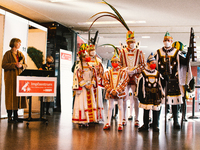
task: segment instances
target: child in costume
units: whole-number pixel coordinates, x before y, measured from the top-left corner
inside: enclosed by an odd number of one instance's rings
[[[88,54],[87,51],[87,44],[82,44],[78,52],[80,60],[78,64],[75,66],[73,82],[73,90],[75,90],[76,91],[74,107],[73,112],[72,122],[74,123],[78,123],[81,127],[83,125],[88,126],[88,123],[93,122],[97,122],[97,110],[95,100],[94,92],[94,88],[97,88],[98,83],[97,80],[96,72],[94,68],[90,67],[88,63],[91,59]]]
[[[153,53],[151,53],[148,58],[147,61],[147,65],[143,71],[142,72],[138,81],[137,91],[137,95],[139,99],[140,103],[139,102],[139,107],[144,109],[143,120],[144,125],[139,128],[138,127],[138,131],[148,131],[149,125],[149,111],[152,110],[153,112],[153,131],[158,132],[159,132],[158,124],[159,110],[160,110],[161,98],[164,97],[164,92],[161,84],[161,80],[163,79],[160,73],[155,69],[156,67],[156,62]]]
[[[87,48],[89,55],[91,59],[91,61],[87,63],[92,67],[95,68],[97,76],[98,86],[98,87],[94,89],[95,101],[96,101],[97,113],[97,121],[100,122],[104,121],[103,106],[102,90],[103,86],[102,80],[104,72],[104,69],[100,59],[96,56],[95,45],[94,44],[88,45]]]
[[[104,73],[104,84],[106,91],[106,98],[109,102],[108,115],[108,119],[107,123],[103,129],[106,130],[110,129],[112,111],[114,107],[114,101],[118,101],[119,114],[118,125],[118,131],[122,131],[123,129],[122,123],[123,117],[123,101],[126,96],[126,87],[129,80],[128,74],[126,70],[122,69],[120,65],[119,67],[120,60],[116,50],[111,60],[112,68]]]

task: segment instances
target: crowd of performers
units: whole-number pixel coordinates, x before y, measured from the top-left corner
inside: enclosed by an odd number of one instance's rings
[[[127,47],[118,51],[116,49],[113,56],[111,59],[112,68],[105,72],[102,64],[96,55],[95,46],[93,45],[82,44],[78,52],[79,60],[74,69],[73,88],[75,92],[75,98],[72,121],[73,123],[77,123],[81,126],[89,126],[89,123],[105,123],[104,130],[109,130],[111,127],[111,123],[112,111],[114,107],[114,103],[118,102],[119,115],[118,116],[118,131],[122,131],[124,126],[127,124],[127,119],[130,120],[134,119],[135,127],[138,127],[138,131],[148,131],[149,127],[152,127],[154,132],[159,132],[159,126],[160,110],[166,99],[166,103],[171,106],[173,117],[173,127],[176,129],[180,129],[180,124],[178,120],[178,106],[183,103],[184,91],[183,85],[185,85],[186,63],[184,54],[179,49],[172,47],[173,39],[167,31],[163,40],[164,46],[148,56],[147,60],[145,61],[143,52],[136,47],[136,42],[134,36],[134,32],[128,31],[126,37]],[[106,92],[105,99],[108,100],[108,113],[104,116],[103,100],[102,95],[102,88],[104,88]],[[138,119],[139,113],[139,108],[144,109],[143,118],[143,125],[139,127],[139,121]],[[127,109],[127,100],[130,100],[130,116],[126,117]],[[192,78],[191,67],[189,67],[188,74],[188,85]],[[153,117],[153,123],[149,122],[150,109],[152,111]],[[133,107],[135,111],[135,117],[132,116]],[[129,90],[131,90],[133,94],[129,97]],[[166,54],[168,57],[168,61],[166,61]]]

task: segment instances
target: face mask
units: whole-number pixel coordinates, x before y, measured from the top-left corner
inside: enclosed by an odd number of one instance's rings
[[[130,46],[131,49],[134,49],[135,47],[135,43],[131,43]]]
[[[90,62],[91,60],[90,56],[89,58],[88,56],[86,59],[86,62]]]
[[[152,64],[151,63],[150,68],[154,70],[156,68],[156,64]]]
[[[165,41],[164,44],[165,47],[167,48],[171,47],[171,42]]]
[[[113,67],[114,68],[118,67],[118,63],[111,63]]]
[[[95,51],[91,51],[90,54],[91,56],[95,56],[96,54],[96,52]]]
[[[47,64],[49,64],[50,65],[54,63],[50,62],[47,62]]]

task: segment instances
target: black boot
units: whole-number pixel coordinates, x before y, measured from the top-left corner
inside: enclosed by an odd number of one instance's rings
[[[156,120],[157,124],[156,122],[158,128],[159,126],[160,115],[161,109],[162,108],[161,106],[159,111],[156,111],[157,121]],[[153,128],[154,127],[154,123],[153,125],[154,122],[153,122],[148,125],[151,127],[149,128]],[[154,115],[154,114],[153,113],[153,115]]]
[[[18,110],[14,110],[14,120],[17,124],[19,121],[19,123],[24,121],[18,119]]]
[[[172,111],[174,124],[174,128],[177,129],[181,129],[181,128],[178,122],[178,105],[172,105]]]
[[[144,122],[143,126],[142,126],[139,128],[138,129],[139,132],[144,131],[148,131],[149,127],[149,110],[145,110],[144,108],[143,121]]]
[[[8,116],[8,123],[14,123],[14,120],[12,118],[12,110],[7,110]]]
[[[159,132],[158,124],[159,116],[160,111],[153,111],[153,131],[158,132]]]
[[[183,108],[185,112],[183,116],[183,121],[187,122],[186,116],[187,110],[187,104],[185,100],[185,107],[185,109],[183,104],[181,104],[181,113],[183,110]],[[183,99],[184,101],[184,98]]]

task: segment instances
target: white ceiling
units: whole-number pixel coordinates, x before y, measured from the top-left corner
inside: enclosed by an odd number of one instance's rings
[[[123,17],[125,21],[146,21],[146,23],[134,23],[128,24],[130,30],[134,31],[136,41],[141,41],[141,46],[140,48],[145,54],[147,58],[150,52],[155,52],[159,48],[163,46],[163,38],[166,31],[169,31],[175,41],[179,41],[188,46],[190,33],[190,28],[193,27],[195,32],[197,44],[197,49],[200,50],[200,29],[200,1],[196,0],[107,0],[107,2],[114,6],[120,13]],[[87,20],[94,14],[103,11],[108,11],[113,13],[109,6],[97,2],[101,2],[101,0],[60,0],[60,2],[52,2],[49,0],[0,0],[0,5],[11,10],[40,23],[55,21],[76,31],[87,41],[88,35],[88,29],[90,25],[86,24],[87,25],[79,24],[88,21],[93,21],[94,19]],[[95,33],[99,29],[99,36],[98,45],[109,43],[118,46],[121,41],[124,45],[125,43],[127,30],[119,23],[118,24],[102,25],[94,24],[91,30],[91,33]],[[97,51],[102,58],[110,59],[114,48],[106,47],[98,47]],[[100,21],[115,21],[113,18],[105,17],[98,20]],[[142,38],[142,36],[150,36],[150,38]]]

